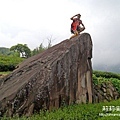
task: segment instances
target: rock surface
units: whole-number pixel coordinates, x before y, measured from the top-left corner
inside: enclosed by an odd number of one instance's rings
[[[28,116],[35,112],[37,112],[41,109],[52,109],[53,107],[57,108],[61,106],[63,105],[61,104],[69,104],[77,102],[78,103],[84,103],[88,102],[92,103],[93,99],[92,97],[93,93],[92,80],[92,68],[91,64],[92,52],[92,43],[90,35],[88,33],[84,33],[70,40],[69,39],[65,40],[58,44],[39,54],[29,58],[19,65],[19,67],[10,74],[1,79],[0,80],[0,111],[1,117],[3,114],[7,114],[7,116],[11,116],[15,114],[20,115],[24,115]]]
[[[108,82],[110,83],[103,83],[98,85],[94,85],[93,88],[93,93],[94,99],[93,97],[94,100],[93,101],[97,103],[100,102],[104,102],[118,99],[119,97],[120,99],[120,96],[118,92],[115,88],[112,83]]]

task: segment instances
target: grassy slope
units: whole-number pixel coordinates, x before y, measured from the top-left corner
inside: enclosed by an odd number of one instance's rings
[[[43,112],[42,110],[40,114],[33,115],[32,117],[26,118],[27,117],[15,118],[17,117],[9,119],[10,120],[111,120],[115,119],[113,120],[118,120],[120,119],[120,111],[107,111],[109,112],[105,111],[102,111],[104,105],[105,106],[120,106],[120,99],[118,100],[109,102],[94,104],[77,104],[64,107],[59,108],[58,110],[54,110],[50,112],[49,111]],[[110,114],[110,112],[112,116],[100,116],[100,112],[101,113],[105,115]],[[9,120],[5,118],[4,118],[1,120]],[[116,115],[118,114],[119,116],[113,116],[113,115],[117,114]]]
[[[109,72],[95,71],[93,73],[93,83],[96,84],[100,84],[105,82],[106,83],[111,82],[115,88],[116,88],[119,93],[120,93],[120,74],[117,74]]]

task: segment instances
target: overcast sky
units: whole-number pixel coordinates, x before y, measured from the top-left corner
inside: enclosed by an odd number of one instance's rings
[[[37,47],[42,43],[47,47],[48,39],[52,38],[52,43],[53,45],[58,43],[64,40],[69,38],[71,35],[70,30],[70,26],[71,22],[70,17],[78,13],[82,14],[81,18],[86,28],[85,32],[90,33],[91,36],[93,41],[93,57],[92,61],[94,66],[98,64],[107,66],[120,64],[120,0],[0,0],[0,47],[6,47],[10,48],[10,47],[19,43],[23,44],[27,44],[30,49],[33,49]]]

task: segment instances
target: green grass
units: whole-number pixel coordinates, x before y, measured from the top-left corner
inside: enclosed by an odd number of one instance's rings
[[[15,56],[10,56],[0,55],[0,72],[6,71],[10,71],[14,70],[17,65],[23,61],[24,61],[24,58],[22,58]]]
[[[11,73],[11,71],[6,71],[8,72],[0,72],[1,75],[7,75]]]
[[[49,112],[50,111],[41,111],[40,114],[35,114],[30,117],[26,118],[28,117],[24,117],[18,118],[19,117],[9,118],[4,118],[0,120],[119,120],[120,118],[120,109],[119,111],[108,111],[104,110],[103,112],[103,106],[120,106],[120,99],[118,100],[117,100],[109,102],[104,102],[92,104],[78,104],[62,107],[56,110],[53,110]],[[111,114],[112,116],[100,116],[100,112],[101,113],[105,115],[109,114],[109,115]],[[116,112],[119,116],[113,116]]]
[[[97,78],[98,77],[111,78],[115,78],[120,79],[120,74],[109,72],[97,71],[93,71],[93,74],[95,74]]]

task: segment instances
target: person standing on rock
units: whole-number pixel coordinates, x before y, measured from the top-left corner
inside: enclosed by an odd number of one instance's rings
[[[73,20],[72,24],[71,24],[71,33],[74,34],[74,35],[70,37],[70,39],[76,36],[81,32],[85,30],[85,27],[84,24],[82,23],[82,20],[80,20],[81,15],[79,14],[77,14],[75,15],[69,19]],[[80,26],[80,25],[82,25]],[[82,26],[82,27],[81,27]]]

